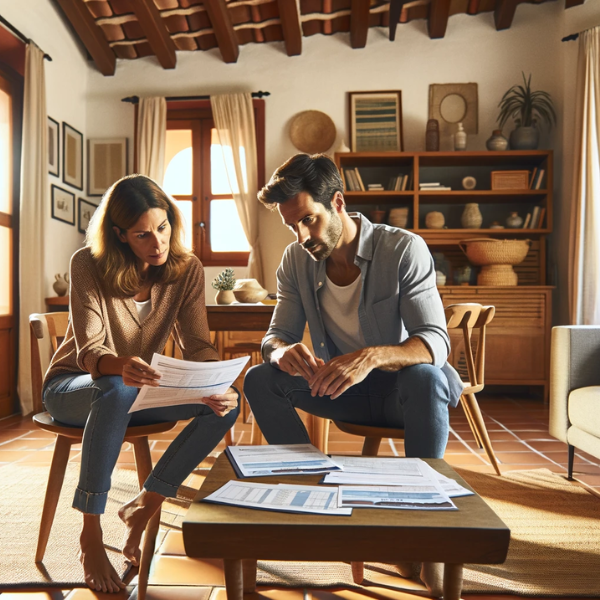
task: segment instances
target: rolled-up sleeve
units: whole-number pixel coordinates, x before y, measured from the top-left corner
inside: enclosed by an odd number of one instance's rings
[[[435,366],[442,367],[446,362],[450,349],[450,344],[442,301],[436,286],[436,280],[433,259],[423,239],[415,236],[411,240],[403,255],[399,268],[401,317],[409,337],[419,337],[428,346]]]

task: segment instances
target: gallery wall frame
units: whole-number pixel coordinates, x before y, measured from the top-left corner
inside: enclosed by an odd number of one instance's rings
[[[65,122],[63,122],[63,182],[79,190],[83,190],[83,134]]]
[[[348,92],[350,144],[352,152],[385,151],[403,151],[402,98],[400,90],[388,90],[386,91],[370,91]]]
[[[51,198],[52,218],[59,220],[70,225],[75,225],[75,194],[52,183],[51,188]]]
[[[89,223],[94,213],[98,206],[95,204],[83,198],[79,197],[78,200],[78,232],[85,234],[89,225]]]
[[[127,175],[128,138],[110,138],[108,139],[88,139],[88,196],[101,196],[116,181]]]
[[[48,173],[57,177],[61,176],[60,175],[60,127],[58,122],[48,116],[48,131],[47,135],[48,151]]]
[[[437,119],[439,123],[439,130],[441,135],[446,136],[456,133],[459,121],[463,123],[464,130],[468,134],[478,134],[478,83],[451,83],[449,84],[430,84],[429,89],[429,119]]]

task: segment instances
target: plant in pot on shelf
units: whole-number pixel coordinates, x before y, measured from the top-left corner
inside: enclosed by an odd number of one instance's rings
[[[212,287],[218,291],[215,297],[215,302],[218,304],[230,304],[235,301],[235,297],[233,291],[236,281],[234,274],[234,270],[231,268],[227,268],[220,273],[212,282]]]
[[[514,85],[506,92],[499,103],[500,111],[497,120],[501,128],[505,125],[509,118],[513,118],[517,128],[510,133],[510,145],[512,149],[521,150],[536,149],[539,142],[539,133],[538,124],[546,124],[550,129],[556,122],[556,115],[551,97],[546,91],[531,91],[531,74],[527,80],[522,72],[524,85]]]

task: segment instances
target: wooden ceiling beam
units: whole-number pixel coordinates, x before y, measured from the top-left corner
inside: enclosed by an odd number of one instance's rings
[[[585,0],[565,0],[565,9],[566,9],[584,4]]]
[[[428,24],[429,35],[431,39],[439,39],[444,37],[446,32],[449,15],[451,0],[432,0],[430,4]]]
[[[369,26],[369,14],[370,0],[351,0],[351,14],[350,39],[351,47],[356,49],[359,48],[364,48],[366,45]]]
[[[293,56],[300,55],[302,51],[302,33],[297,4],[295,0],[277,0],[279,11],[281,24],[286,51],[288,56]]]
[[[517,5],[519,4],[520,0],[496,0],[496,4],[494,16],[495,24],[496,28],[498,31],[510,28],[515,14]]]
[[[399,22],[404,5],[411,1],[409,0],[390,0],[389,13],[389,40],[394,42],[395,38],[396,29]]]
[[[153,0],[129,0],[129,3],[133,10],[136,16],[140,26],[150,46],[157,57],[159,62],[164,69],[175,69],[177,60],[176,55],[176,47],[167,30],[163,20]]]
[[[224,0],[202,0],[206,9],[214,31],[223,60],[227,63],[236,63],[239,56],[239,47],[234,29]]]
[[[110,47],[100,27],[95,23],[94,19],[84,3],[79,0],[57,0],[61,8],[77,33],[81,41],[85,46],[101,73],[106,76],[114,75],[116,66],[116,57],[113,51]]]

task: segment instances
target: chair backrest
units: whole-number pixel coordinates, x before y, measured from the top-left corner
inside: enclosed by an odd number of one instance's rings
[[[42,392],[43,379],[52,357],[67,332],[69,312],[57,312],[52,313],[31,314],[29,318],[31,347],[31,375],[34,411],[39,412],[43,411]]]
[[[484,306],[475,303],[452,304],[445,308],[446,321],[448,330],[459,329],[463,332],[464,351],[469,381],[464,383],[468,385],[468,393],[476,393],[482,390],[484,386],[485,346],[486,327],[494,317],[495,311],[495,306]],[[472,339],[473,330],[478,330],[475,354],[473,354]]]

